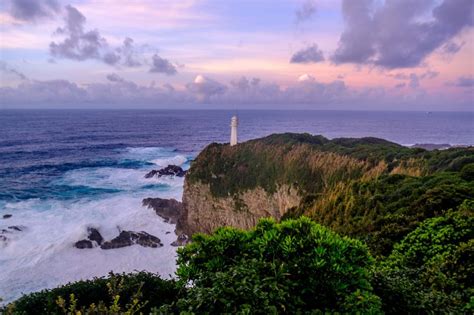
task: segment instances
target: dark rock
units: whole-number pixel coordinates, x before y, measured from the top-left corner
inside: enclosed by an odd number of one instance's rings
[[[164,234],[170,234],[172,232],[168,231]]]
[[[92,248],[94,247],[92,242],[89,240],[81,240],[77,242],[76,242],[74,246],[77,248],[81,249]]]
[[[4,216],[3,214],[3,219],[7,219],[12,217],[12,214],[5,214]]]
[[[134,243],[132,239],[131,232],[127,231],[122,231],[118,236],[110,241],[108,241],[104,242],[101,246],[102,249],[108,249],[119,248],[133,245]]]
[[[171,242],[171,246],[183,246],[187,244],[189,240],[187,235],[183,234],[180,234],[177,239],[177,240],[172,243]]]
[[[172,224],[176,224],[182,210],[182,203],[174,199],[151,198],[147,198],[142,201],[143,206],[146,206],[155,210],[155,212],[167,222]]]
[[[146,247],[150,247],[154,248],[163,246],[163,245],[158,237],[152,235],[142,231],[141,232],[125,231],[121,231],[119,235],[115,238],[109,241],[104,242],[101,246],[102,249],[111,249],[124,247],[129,246],[136,244]]]
[[[153,170],[146,174],[144,178],[151,178],[155,176],[159,177],[166,176],[171,176],[184,177],[187,172],[180,167],[175,165],[168,165],[168,166],[162,169],[158,170]]]
[[[88,238],[90,241],[94,241],[99,245],[101,245],[103,241],[103,237],[102,236],[97,229],[93,228],[88,228],[88,232],[89,232]]]
[[[103,242],[103,238],[102,236],[97,229],[90,227],[88,227],[87,232],[88,230],[88,235],[87,239],[79,240],[81,241],[76,242],[74,246],[77,248],[81,249],[88,248],[92,248],[98,246],[100,246]]]
[[[140,245],[144,247],[150,247],[154,248],[163,246],[163,245],[158,237],[152,235],[142,231],[142,232],[137,233],[138,237],[136,240],[136,244]]]

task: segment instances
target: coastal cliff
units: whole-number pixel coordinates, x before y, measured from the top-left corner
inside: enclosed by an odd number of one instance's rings
[[[212,233],[217,227],[224,226],[230,226],[248,229],[254,227],[261,218],[266,217],[272,217],[279,219],[291,208],[296,207],[300,204],[301,198],[296,189],[287,185],[280,186],[276,191],[271,193],[266,191],[260,187],[230,196],[223,197],[215,196],[212,193],[209,184],[185,182],[184,192],[183,198],[184,212],[183,223],[184,231],[188,234],[199,232]]]
[[[184,211],[179,226],[187,233],[204,232],[208,233],[220,226],[232,226],[246,229],[254,226],[261,217],[272,217],[279,220],[290,212],[300,211],[342,182],[363,177],[367,179],[377,176],[389,167],[382,155],[388,150],[393,153],[393,159],[411,150],[387,141],[373,138],[355,139],[341,139],[329,140],[321,136],[314,136],[307,134],[287,134],[273,135],[232,146],[224,144],[211,144],[201,152],[193,163],[186,178],[183,197]]]
[[[394,241],[398,240],[416,227],[423,219],[435,216],[445,210],[456,207],[474,194],[473,181],[461,179],[459,175],[463,167],[474,162],[474,148],[455,148],[439,151],[429,151],[419,148],[409,148],[382,139],[372,138],[340,138],[330,140],[321,136],[287,133],[273,135],[232,146],[214,143],[205,148],[193,162],[185,180],[182,212],[178,220],[177,231],[189,235],[199,232],[209,233],[222,226],[230,226],[247,229],[253,227],[262,217],[272,217],[278,220],[305,215],[343,234],[363,238],[376,253],[384,254],[391,250]]]

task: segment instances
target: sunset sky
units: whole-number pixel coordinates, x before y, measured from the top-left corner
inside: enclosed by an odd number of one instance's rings
[[[55,0],[7,0],[0,3],[0,108],[207,108],[280,109],[419,110],[474,111],[474,0],[234,0],[131,1],[117,0],[59,1]]]

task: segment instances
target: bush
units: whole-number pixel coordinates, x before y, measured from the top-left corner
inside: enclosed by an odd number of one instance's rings
[[[353,312],[372,313],[380,311],[380,300],[373,294],[369,279],[369,269],[374,261],[370,256],[366,247],[359,241],[340,236],[304,217],[297,220],[288,220],[278,224],[269,219],[261,220],[254,230],[244,231],[232,228],[220,228],[212,235],[197,234],[193,238],[193,243],[179,250],[178,259],[179,268],[177,273],[182,284],[192,284],[186,297],[179,299],[175,306],[178,312],[215,313],[273,313],[324,312]]]
[[[13,303],[10,308],[14,307],[14,314],[59,314],[63,313],[63,309],[57,299],[61,297],[63,304],[75,304],[76,309],[84,308],[88,309],[92,304],[97,305],[102,304],[109,305],[113,305],[116,296],[120,296],[117,307],[126,309],[128,304],[132,303],[138,291],[142,297],[140,304],[144,304],[144,307],[140,310],[148,314],[152,308],[170,303],[175,300],[180,293],[180,289],[174,280],[163,280],[157,275],[146,272],[141,272],[132,274],[115,274],[111,273],[108,278],[100,278],[72,283],[53,289],[29,294],[22,297]]]
[[[380,266],[374,274],[373,284],[376,292],[382,299],[384,311],[391,314],[404,313],[435,312],[456,313],[464,313],[471,305],[471,298],[474,294],[474,285],[472,281],[472,275],[474,271],[474,210],[474,201],[465,201],[457,211],[449,211],[442,216],[425,220],[419,227],[405,237],[399,244],[395,245],[393,252]]]

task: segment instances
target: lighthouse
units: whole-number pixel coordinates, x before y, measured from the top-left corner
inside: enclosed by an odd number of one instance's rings
[[[233,116],[231,120],[231,130],[230,145],[233,146],[237,144],[237,134],[238,120],[237,116]]]

